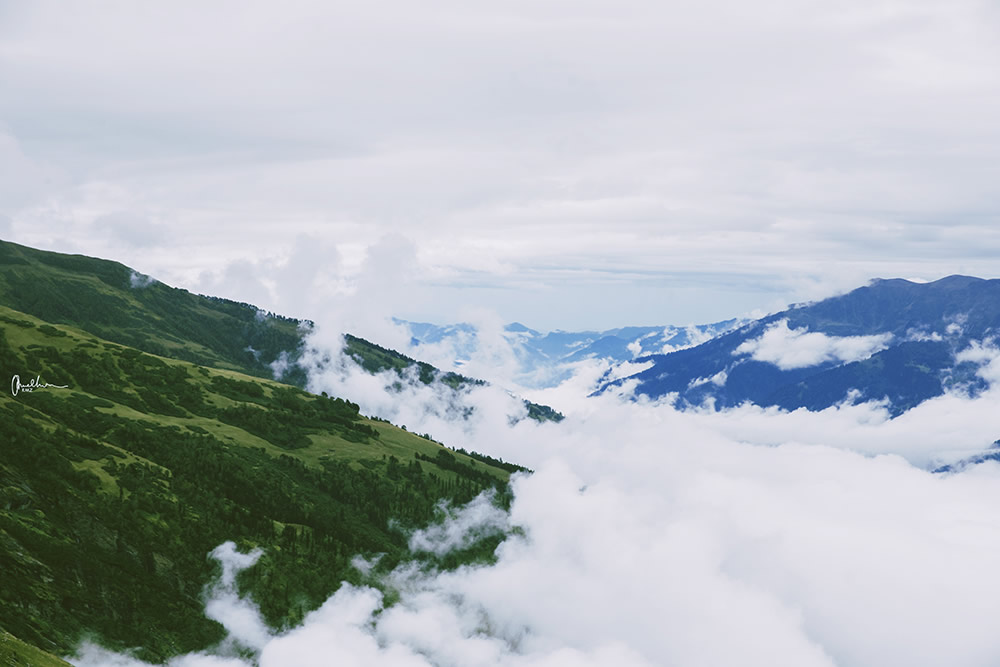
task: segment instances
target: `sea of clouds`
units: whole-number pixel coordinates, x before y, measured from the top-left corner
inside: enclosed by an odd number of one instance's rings
[[[384,582],[401,593],[390,607],[376,588],[345,585],[298,627],[280,632],[264,626],[252,603],[236,592],[231,568],[252,566],[254,555],[241,555],[225,544],[214,552],[229,574],[207,593],[207,612],[226,626],[231,637],[218,648],[173,659],[170,667],[314,665],[471,666],[823,665],[987,665],[1000,663],[1000,641],[995,622],[1000,615],[1000,465],[988,462],[948,476],[928,471],[987,449],[1000,435],[999,384],[974,399],[954,393],[933,399],[893,420],[881,404],[841,405],[819,412],[786,412],[749,406],[723,411],[679,411],[669,402],[634,402],[625,394],[586,397],[606,368],[599,362],[578,364],[570,381],[529,396],[567,414],[560,424],[525,420],[521,402],[500,385],[454,390],[365,373],[342,353],[340,337],[319,327],[302,362],[310,369],[311,389],[350,397],[367,414],[379,415],[440,440],[529,466],[535,473],[514,477],[511,512],[496,510],[485,496],[451,512],[444,523],[413,534],[411,549],[442,553],[482,530],[507,530],[494,564],[438,573],[404,563]],[[134,659],[85,644],[71,661],[79,667],[144,665]],[[985,343],[966,352],[991,381],[999,352]],[[461,406],[476,408],[466,419]]]

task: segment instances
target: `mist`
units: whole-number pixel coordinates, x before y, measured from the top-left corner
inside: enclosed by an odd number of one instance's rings
[[[1000,662],[1000,642],[993,623],[1000,612],[1000,575],[994,561],[1000,546],[1000,465],[988,462],[951,475],[931,474],[931,467],[985,450],[1000,433],[996,387],[975,398],[946,393],[892,420],[881,404],[841,405],[819,412],[785,412],[748,406],[722,411],[678,411],[669,401],[635,402],[626,394],[586,397],[586,389],[605,369],[581,364],[568,382],[531,398],[548,399],[567,416],[558,424],[516,419],[520,403],[497,385],[457,391],[413,379],[393,386],[388,375],[368,375],[342,353],[335,336],[318,327],[302,362],[310,372],[310,388],[348,396],[367,413],[390,418],[445,442],[527,465],[536,472],[514,476],[510,513],[499,511],[485,497],[445,512],[444,522],[412,533],[410,549],[441,554],[467,545],[478,535],[505,532],[494,563],[442,572],[409,561],[384,577],[379,585],[400,595],[390,606],[376,587],[344,585],[297,628],[280,632],[264,628],[251,603],[223,585],[213,588],[207,608],[230,632],[230,639],[212,651],[177,658],[169,665],[663,665],[985,665]],[[139,664],[96,659],[84,649],[74,665]],[[985,346],[970,351],[988,370],[994,354]],[[253,657],[234,657],[231,646],[240,646]]]

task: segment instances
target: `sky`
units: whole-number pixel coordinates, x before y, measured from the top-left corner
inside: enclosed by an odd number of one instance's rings
[[[283,2],[21,2],[0,0],[0,237],[35,247],[113,258],[174,286],[250,302],[280,313],[319,320],[336,310],[345,326],[364,331],[366,318],[391,316],[445,324],[484,312],[543,330],[709,322],[827,296],[884,276],[928,280],[955,273],[994,277],[1000,248],[1000,6],[985,0],[762,0],[758,2],[598,0],[484,3],[463,1]]]

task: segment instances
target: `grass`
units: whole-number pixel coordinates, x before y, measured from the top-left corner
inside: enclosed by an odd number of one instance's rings
[[[4,667],[70,667],[68,663],[57,657],[22,641],[7,632],[0,630],[0,664]]]

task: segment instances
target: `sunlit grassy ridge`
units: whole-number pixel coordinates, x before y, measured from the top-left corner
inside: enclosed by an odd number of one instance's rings
[[[7,667],[68,667],[68,663],[54,656],[24,642],[6,632],[0,631],[0,665]]]
[[[384,553],[384,568],[405,556],[405,533],[389,527],[391,519],[414,526],[430,520],[440,497],[463,503],[490,486],[503,489],[509,472],[380,421],[365,419],[350,401],[312,395],[285,384],[144,353],[73,327],[53,323],[0,306],[0,369],[5,385],[15,373],[25,385],[35,378],[56,387],[0,394],[0,566],[0,627],[50,652],[67,653],[85,633],[117,648],[143,646],[146,658],[159,659],[203,647],[222,638],[222,627],[202,617],[203,589],[214,573],[206,554],[225,539],[266,548],[261,564],[244,574],[244,583],[274,626],[296,623],[344,581],[360,581],[349,560],[356,554]]]

